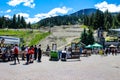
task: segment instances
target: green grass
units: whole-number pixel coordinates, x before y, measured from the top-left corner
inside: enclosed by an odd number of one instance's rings
[[[84,25],[81,25],[80,27],[82,28],[86,28],[87,30],[88,26]]]
[[[39,41],[43,39],[49,35],[51,33],[47,32],[46,33],[42,33],[34,35],[34,37],[30,42],[29,47],[31,45],[35,45],[39,43]]]
[[[10,36],[17,37],[22,39],[22,41],[21,45],[24,45],[22,44],[27,45],[35,45],[39,43],[39,41],[43,39],[51,33],[45,32],[41,32],[38,30],[31,31],[29,30],[19,30],[11,29],[7,30],[1,29],[0,32],[0,36]]]
[[[0,30],[0,36],[8,36],[21,37],[27,34],[28,34],[29,31],[17,30]]]

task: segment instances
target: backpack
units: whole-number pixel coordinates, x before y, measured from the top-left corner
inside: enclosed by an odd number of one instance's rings
[[[18,49],[19,48],[15,47],[14,52],[16,54],[18,54]]]

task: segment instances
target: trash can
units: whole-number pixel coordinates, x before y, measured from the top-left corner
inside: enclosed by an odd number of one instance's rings
[[[50,60],[53,61],[58,61],[59,60],[58,57],[58,52],[54,51],[51,51],[50,54]]]

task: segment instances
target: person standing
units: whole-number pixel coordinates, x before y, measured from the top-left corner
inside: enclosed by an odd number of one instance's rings
[[[108,52],[108,48],[105,48],[105,54],[107,57]]]
[[[62,49],[61,61],[66,61],[67,57],[67,48],[66,45],[63,51]]]
[[[26,47],[25,51],[26,53],[26,61],[27,59],[26,65],[30,64],[28,63],[33,63],[33,57],[34,51],[33,46],[28,47],[30,48]]]
[[[29,54],[30,58],[30,63],[33,63],[34,61],[34,49],[33,45],[29,48],[28,52],[30,55]]]
[[[14,60],[14,64],[16,64],[16,58],[18,62],[18,64],[20,64],[18,56],[19,50],[18,45],[16,43],[13,49]]]
[[[28,53],[29,47],[27,45],[25,49],[26,57],[26,65],[29,64],[29,57],[30,59],[29,55],[31,54]]]
[[[46,51],[50,51],[50,48],[48,44],[47,43],[47,47]]]
[[[41,43],[38,48],[38,62],[41,62],[42,52],[41,47]]]
[[[23,44],[21,48],[22,54],[22,60],[25,60],[25,46]]]
[[[38,59],[37,58],[37,46],[35,44],[34,51],[34,60]]]

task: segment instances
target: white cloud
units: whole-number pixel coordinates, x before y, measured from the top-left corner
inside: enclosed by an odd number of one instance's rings
[[[8,13],[12,12],[11,11],[11,9],[9,9],[5,12]]]
[[[71,8],[61,7],[63,8],[55,8],[50,11],[47,13],[41,13],[34,16],[37,17],[38,17],[42,19],[43,18],[51,17],[56,16],[58,16],[58,14],[66,14],[71,10],[73,9]]]
[[[95,6],[95,7],[100,10],[104,12],[104,11],[108,10],[110,12],[120,12],[120,5],[113,4],[109,4],[105,1],[104,1],[100,3],[97,3]]]
[[[13,17],[9,15],[4,15],[4,17],[6,17],[10,19],[11,18]]]
[[[50,15],[56,15],[56,13],[59,13],[64,14],[68,13],[69,10],[71,10],[71,8],[61,7],[63,8],[55,8],[48,13]]]
[[[44,18],[51,17],[58,16],[58,14],[66,14],[71,10],[73,9],[71,8],[61,7],[63,8],[55,8],[48,12],[49,13],[43,13],[37,14],[36,13],[35,18],[31,18],[27,19],[30,20],[34,23],[39,21]]]
[[[26,2],[22,5],[27,6],[33,8],[35,7],[35,3],[34,2],[33,4],[34,0],[23,0]]]
[[[29,23],[29,22],[34,23],[39,21],[40,19],[36,17],[32,18],[30,18],[30,15],[26,13],[17,13],[16,16],[18,16],[19,15],[24,17],[26,22]]]
[[[22,5],[32,8],[36,7],[35,6],[34,0],[10,0],[10,1],[6,3],[11,6],[16,6],[21,4],[22,3],[24,4]]]
[[[29,18],[29,14],[25,13],[17,13],[16,16],[18,16],[19,15],[24,17],[25,18]]]
[[[67,14],[68,12],[69,11],[73,9],[70,8],[63,7],[61,8],[55,8],[48,12],[49,13],[44,13],[36,14],[35,16],[31,18],[29,14],[25,13],[19,13],[15,15],[18,16],[19,15],[24,17],[27,23],[29,22],[34,23],[39,21],[44,18],[56,16],[59,14]]]
[[[35,23],[41,20],[40,19],[40,18],[35,17],[33,18],[27,18],[25,19],[27,23],[31,22],[29,23]]]

